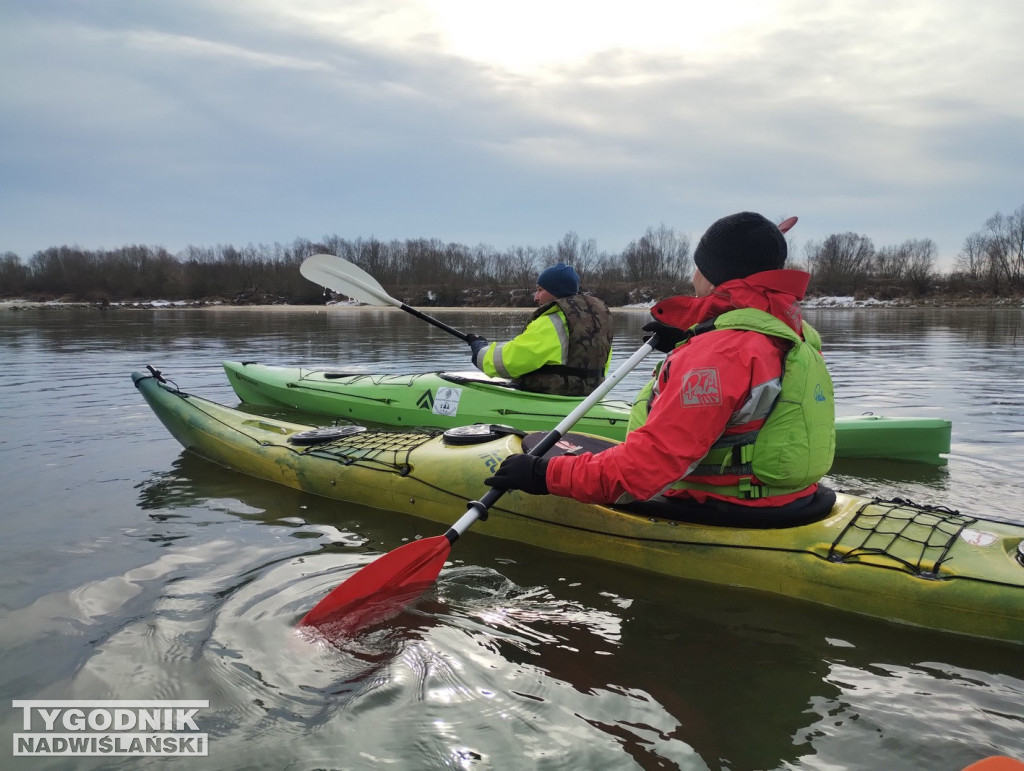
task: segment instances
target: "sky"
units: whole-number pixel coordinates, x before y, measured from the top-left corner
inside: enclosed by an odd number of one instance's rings
[[[923,237],[936,241],[943,270],[991,216],[1024,206],[1024,2],[1014,0],[629,0],[0,0],[0,250],[23,258],[55,245],[108,250],[128,244],[159,245],[175,253],[189,246],[291,243],[297,238],[432,238],[469,245],[552,247],[570,231],[613,254],[662,224],[695,241],[714,220],[736,211],[755,210],[776,221],[798,215],[790,243],[797,252],[835,232],[869,236],[877,248]]]

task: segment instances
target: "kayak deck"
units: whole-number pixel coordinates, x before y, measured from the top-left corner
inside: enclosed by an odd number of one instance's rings
[[[447,428],[474,423],[503,423],[527,431],[549,431],[582,401],[578,398],[525,392],[511,387],[510,381],[486,376],[478,372],[432,372],[401,375],[349,373],[318,369],[278,367],[251,362],[223,362],[223,368],[240,401],[251,405],[288,408],[308,413],[395,426],[428,426]],[[865,415],[836,418],[836,458],[870,458],[944,465],[951,441],[951,422],[946,419]],[[581,419],[576,430],[620,441],[625,438],[631,404],[620,400],[602,400]]]
[[[870,616],[930,628],[1012,642],[1024,642],[1024,566],[1021,561],[1024,526],[966,516],[940,507],[922,507],[903,501],[879,502],[838,493],[836,505],[823,519],[795,527],[761,528],[713,526],[551,496],[530,496],[514,490],[501,498],[476,532],[676,577],[770,592]],[[275,420],[232,409],[183,392],[148,375],[133,373],[134,382],[161,421],[184,447],[227,468],[326,497],[409,514],[448,525],[487,491],[482,482],[507,455],[522,451],[522,437],[508,432],[475,444],[449,443],[438,430],[380,431],[352,429],[324,442],[305,445],[294,440],[315,427]]]

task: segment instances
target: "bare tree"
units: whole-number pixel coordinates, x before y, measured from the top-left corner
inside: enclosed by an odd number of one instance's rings
[[[585,282],[592,270],[596,267],[597,257],[597,244],[595,239],[582,240],[575,231],[569,231],[559,242],[556,246],[556,255],[558,260],[572,266],[581,277],[581,282]]]
[[[629,244],[623,252],[623,259],[628,279],[637,282],[688,280],[691,274],[690,242],[687,236],[679,234],[662,224],[656,229],[649,227],[640,239]]]
[[[900,284],[908,287],[917,294],[927,291],[933,279],[934,267],[937,256],[937,245],[930,239],[909,239],[898,245],[884,247],[876,252],[870,262],[869,274],[873,278],[891,285]]]
[[[989,236],[988,247],[988,254],[998,267],[998,271],[1010,286],[1024,286],[1024,205],[1006,217],[999,212],[986,222],[985,229]]]
[[[876,278],[887,281],[899,281],[905,276],[909,259],[909,253],[905,245],[910,242],[906,242],[900,246],[886,246],[877,251],[872,262],[871,274]]]
[[[493,278],[498,285],[507,286],[532,287],[535,283],[538,273],[537,267],[540,255],[537,249],[533,247],[512,247],[510,250],[493,255]]]
[[[861,288],[868,273],[875,251],[871,238],[848,231],[847,233],[830,235],[821,243],[809,242],[805,249],[812,276],[813,284],[819,289],[829,291],[855,293]]]
[[[568,231],[556,245],[556,253],[558,260],[567,264],[575,267],[579,259],[580,245],[580,239],[578,235],[575,231]]]
[[[929,238],[923,239],[912,239],[904,242],[900,248],[901,252],[906,255],[905,278],[915,293],[922,294],[928,291],[934,278],[934,268],[938,251],[937,246],[933,240]]]
[[[992,264],[988,257],[988,237],[980,232],[975,232],[967,237],[960,252],[954,261],[954,267],[964,278],[973,283],[982,283],[990,271]]]
[[[387,244],[371,236],[368,240],[357,239],[355,246],[358,256],[355,262],[368,273],[378,279],[381,283],[394,285],[398,279],[398,270],[392,258],[392,251]]]
[[[8,296],[17,296],[25,291],[29,274],[28,266],[24,265],[16,253],[8,251],[0,255],[0,294]]]
[[[1003,288],[1024,286],[1024,205],[1008,216],[997,213],[987,220],[983,229],[968,236],[954,266],[967,278],[985,283],[990,291],[998,291]]]

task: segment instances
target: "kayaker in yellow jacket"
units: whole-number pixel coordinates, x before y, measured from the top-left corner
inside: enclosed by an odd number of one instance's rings
[[[611,356],[613,325],[611,313],[601,299],[579,293],[579,276],[572,267],[561,262],[539,273],[534,299],[539,306],[519,335],[507,342],[491,343],[480,335],[469,335],[473,364],[489,376],[510,378],[516,387],[526,391],[575,396],[587,396],[602,382],[607,373]]]

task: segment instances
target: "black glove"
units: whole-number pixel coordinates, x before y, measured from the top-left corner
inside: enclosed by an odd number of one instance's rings
[[[485,337],[475,334],[469,334],[467,337],[467,342],[471,349],[471,355],[475,361],[478,351],[489,346],[489,341]]]
[[[656,320],[652,320],[642,327],[644,331],[649,332],[658,336],[657,344],[655,345],[655,349],[664,353],[669,353],[675,348],[677,344],[685,340],[690,336],[688,332],[665,324]],[[651,337],[644,337],[644,342],[648,341]]]
[[[507,457],[501,464],[494,476],[485,480],[485,484],[504,490],[518,489],[530,494],[537,495],[549,494],[546,482],[546,475],[547,459],[532,455],[522,454],[516,454]]]

